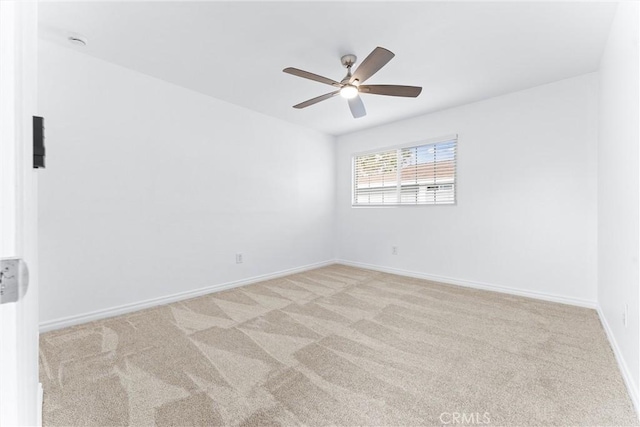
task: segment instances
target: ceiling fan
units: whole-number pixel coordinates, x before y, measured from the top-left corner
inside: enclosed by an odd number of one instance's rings
[[[302,109],[333,97],[339,94],[348,101],[349,107],[354,118],[359,118],[366,115],[366,111],[359,94],[369,94],[406,97],[417,97],[423,88],[414,86],[388,85],[366,85],[362,84],[390,61],[395,55],[390,51],[381,47],[376,47],[365,59],[352,75],[351,69],[358,58],[352,54],[344,55],[341,59],[342,65],[347,68],[347,75],[339,82],[325,77],[292,67],[285,68],[283,72],[334,86],[337,90],[308,100],[293,106],[293,108]]]

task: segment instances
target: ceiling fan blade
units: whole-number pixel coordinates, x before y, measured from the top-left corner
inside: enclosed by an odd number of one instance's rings
[[[362,117],[366,115],[366,112],[362,99],[358,96],[355,97],[348,100],[349,107],[354,118],[358,118]]]
[[[358,88],[361,93],[392,96],[407,97],[416,97],[422,92],[422,87],[409,86],[395,85],[360,85]]]
[[[339,91],[333,91],[335,92],[328,93],[308,100],[299,104],[293,106],[293,108],[300,109],[313,105],[317,103],[325,100],[331,98],[339,93]]]
[[[378,71],[392,59],[395,55],[387,49],[380,47],[376,47],[364,60],[357,69],[350,80],[351,83],[357,80],[362,83]]]
[[[300,77],[312,80],[330,85],[339,87],[340,83],[331,79],[315,74],[302,70],[296,68],[288,67],[283,70],[283,72]]]

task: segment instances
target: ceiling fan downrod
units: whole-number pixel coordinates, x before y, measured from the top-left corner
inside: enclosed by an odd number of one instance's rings
[[[341,62],[344,67],[347,68],[347,74],[345,78],[341,81],[341,84],[346,84],[350,81],[352,76],[351,69],[357,60],[356,56],[352,54],[348,54],[341,57]]]

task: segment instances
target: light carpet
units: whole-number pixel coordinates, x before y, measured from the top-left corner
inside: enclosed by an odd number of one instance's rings
[[[270,426],[275,425],[407,426],[428,425],[635,425],[639,424],[605,334],[594,310],[443,284],[338,265],[331,266],[52,332],[41,334],[41,378],[44,388],[44,426],[171,425],[175,426],[212,425]]]

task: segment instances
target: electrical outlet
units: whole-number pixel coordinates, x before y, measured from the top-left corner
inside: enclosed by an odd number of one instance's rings
[[[624,327],[627,327],[628,325],[628,304],[626,304],[624,305],[623,314],[623,323]]]
[[[392,252],[391,250],[392,255],[398,255],[398,247],[396,246],[392,246]]]
[[[243,263],[243,254],[241,253],[237,253],[236,256],[236,263],[238,264]]]

